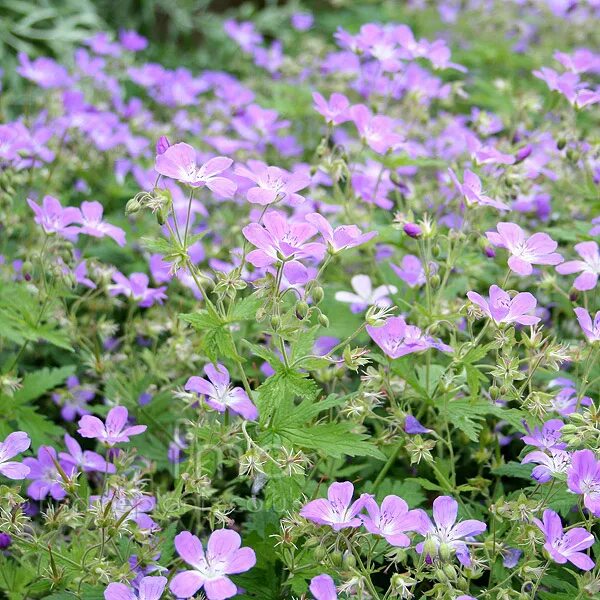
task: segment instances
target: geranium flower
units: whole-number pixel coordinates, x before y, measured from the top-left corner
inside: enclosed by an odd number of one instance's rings
[[[455,173],[452,169],[448,169],[451,179],[458,190],[463,196],[468,205],[477,205],[491,206],[500,210],[510,210],[509,206],[501,201],[495,200],[484,194],[483,195],[481,180],[477,175],[468,169],[465,169],[463,177],[465,182],[461,184]]]
[[[334,581],[328,574],[322,574],[312,578],[309,587],[309,589],[315,600],[337,600],[338,597]]]
[[[397,276],[407,284],[411,288],[423,286],[426,282],[426,277],[425,270],[421,261],[417,256],[411,255],[405,255],[403,258],[400,267],[390,262],[390,266]],[[429,266],[430,275],[436,273],[438,269],[437,264],[431,262]]]
[[[67,421],[72,421],[78,416],[82,416],[88,414],[87,405],[95,396],[95,392],[93,388],[81,386],[77,376],[73,375],[68,377],[66,382],[67,386],[67,391],[57,392],[52,394],[52,400],[59,406],[61,406],[61,417]]]
[[[370,495],[362,494],[356,501],[352,502],[354,487],[351,482],[335,482],[330,485],[327,494],[327,499],[321,498],[308,502],[300,511],[300,515],[314,523],[331,526],[336,531],[349,527],[354,528],[361,526],[361,520],[357,515],[364,507]]]
[[[104,596],[105,600],[160,600],[168,581],[166,577],[160,576],[148,576],[142,578],[137,589],[131,587],[122,583],[110,583],[104,592]]]
[[[574,309],[579,324],[584,334],[590,343],[594,343],[600,341],[600,311],[596,312],[593,323],[589,312],[583,308],[579,307]]]
[[[444,352],[452,352],[452,348],[439,340],[428,335],[424,335],[418,327],[407,324],[403,317],[389,317],[382,326],[374,326],[368,325],[366,328],[367,332],[371,338],[383,351],[388,357],[395,359],[416,352],[420,352],[430,348],[434,348]]]
[[[511,299],[509,294],[496,285],[492,285],[489,290],[489,299],[482,297],[478,292],[470,291],[466,294],[470,301],[477,305],[483,312],[497,324],[504,323],[517,323],[523,325],[536,325],[540,320],[540,318],[529,314],[537,307],[537,299],[529,292],[518,293],[515,297]]]
[[[526,239],[525,234],[521,227],[514,223],[497,223],[497,232],[491,231],[486,232],[486,236],[493,245],[507,249],[510,254],[508,265],[512,271],[522,276],[531,275],[534,264],[551,265],[557,265],[563,261],[563,256],[553,251],[557,248],[557,244],[547,233],[536,233]]]
[[[338,93],[332,93],[328,102],[320,93],[315,92],[312,94],[315,110],[324,117],[327,123],[337,125],[350,120],[351,116],[349,112],[350,104],[349,100],[345,95]]]
[[[428,520],[426,513],[420,509],[409,510],[407,503],[401,498],[395,495],[388,495],[383,500],[380,507],[372,496],[366,499],[365,506],[368,514],[360,517],[366,529],[371,533],[384,537],[390,545],[400,547],[406,547],[410,545],[410,540],[405,532],[423,532]]]
[[[532,470],[531,477],[539,483],[545,483],[549,481],[557,475],[565,474],[571,463],[571,457],[570,453],[560,450],[550,450],[550,455],[540,451],[534,451],[527,454],[521,461],[522,464],[535,463],[539,465]]]
[[[427,536],[427,541],[431,541],[437,550],[443,545],[454,551],[459,561],[465,566],[471,566],[471,558],[464,538],[469,537],[483,533],[487,528],[486,524],[478,520],[467,520],[456,523],[458,504],[454,499],[448,496],[440,496],[433,501],[433,522],[425,513],[425,520],[422,534]],[[422,555],[424,549],[424,541],[416,545],[416,551]]]
[[[357,225],[347,225],[336,227],[335,230],[323,216],[318,213],[311,213],[305,216],[305,220],[314,225],[327,243],[330,252],[334,254],[346,249],[356,247],[365,243],[379,234],[375,231],[369,232],[363,234]]]
[[[185,390],[195,392],[202,396],[210,407],[221,413],[228,409],[233,413],[241,416],[246,419],[255,420],[258,416],[258,411],[243,388],[239,387],[231,387],[229,372],[222,364],[206,364],[204,370],[210,381],[197,376],[190,377],[185,385]]]
[[[73,224],[79,223],[81,214],[78,208],[72,207],[67,207],[63,208],[59,200],[51,196],[45,195],[41,207],[34,201],[28,198],[27,202],[35,214],[35,222],[39,224],[47,234],[56,233],[68,240],[75,241],[81,228]]]
[[[32,81],[40,87],[44,89],[67,87],[72,86],[72,81],[65,67],[58,64],[55,60],[45,57],[39,57],[32,61],[29,58],[23,51],[18,53],[19,66],[15,69],[17,73],[28,80]]]
[[[588,571],[595,566],[594,561],[582,551],[593,545],[595,541],[594,536],[585,529],[580,527],[572,528],[564,534],[562,523],[558,514],[551,510],[545,510],[543,514],[543,520],[533,519],[535,524],[545,536],[544,548],[556,563],[564,564],[568,561],[583,570]]]
[[[577,290],[584,291],[592,290],[596,287],[600,273],[600,251],[597,243],[593,241],[578,243],[574,247],[577,253],[581,256],[582,260],[568,261],[556,267],[557,272],[564,275],[582,272],[574,281],[573,285]]]
[[[138,303],[140,307],[146,308],[151,306],[155,303],[162,304],[163,300],[167,297],[164,292],[167,288],[163,286],[156,288],[149,288],[149,277],[144,273],[132,273],[128,278],[117,270],[112,277],[115,283],[108,286],[109,294],[113,296],[122,295],[131,298]]]
[[[23,464],[29,467],[29,473],[26,478],[33,480],[27,489],[27,493],[33,500],[42,500],[48,495],[57,500],[61,500],[66,496],[66,492],[63,486],[64,482],[58,467],[59,465],[67,477],[71,477],[75,473],[75,469],[69,465],[60,463],[55,448],[48,446],[40,446],[38,450],[37,458],[30,457],[23,459]]]
[[[128,409],[122,406],[116,406],[108,412],[105,423],[104,423],[97,417],[90,415],[85,415],[80,419],[78,432],[82,437],[89,438],[94,438],[109,446],[124,442],[129,442],[129,436],[138,435],[142,433],[147,429],[147,425],[138,425],[126,427],[128,418]]]
[[[306,199],[298,193],[298,191],[310,185],[310,178],[300,173],[292,173],[275,166],[269,166],[259,160],[249,160],[246,165],[236,165],[235,174],[251,181],[257,185],[249,188],[246,194],[247,200],[254,204],[265,205],[284,200],[293,206],[301,203]]]
[[[180,557],[194,569],[178,573],[172,580],[169,587],[172,593],[181,598],[188,598],[195,595],[202,587],[208,600],[224,600],[237,595],[237,587],[228,576],[245,572],[254,567],[256,560],[255,551],[248,547],[241,547],[241,538],[237,532],[227,529],[222,529],[213,532],[209,538],[205,553],[201,542],[196,536],[186,531],[179,533],[174,539],[175,547]]]
[[[370,277],[367,275],[355,275],[351,280],[351,285],[355,292],[340,291],[336,292],[335,299],[340,302],[349,303],[351,306],[351,311],[355,313],[362,312],[370,306],[388,307],[393,304],[389,297],[389,294],[395,294],[397,290],[396,286],[387,285],[383,285],[373,289]]]
[[[98,453],[88,450],[83,451],[81,447],[77,441],[69,435],[65,433],[64,440],[68,452],[59,452],[60,462],[75,470],[80,469],[84,472],[116,473],[115,465],[109,463]]]
[[[104,510],[109,508],[115,520],[131,521],[137,524],[140,529],[147,534],[157,531],[159,527],[147,513],[151,512],[156,507],[156,499],[152,496],[144,493],[138,490],[127,490],[119,488],[113,488],[107,493],[105,493],[101,496],[90,496],[90,503],[93,504],[98,502]]]
[[[377,115],[373,116],[367,106],[361,104],[351,106],[350,111],[351,119],[354,123],[361,137],[371,149],[379,154],[385,153],[403,140],[402,136],[393,131],[396,125],[394,119],[383,115]]]
[[[9,479],[18,480],[26,478],[29,474],[30,468],[25,464],[10,460],[20,453],[25,452],[30,446],[31,440],[26,432],[18,431],[8,435],[3,442],[0,442],[0,473]]]
[[[536,427],[532,430],[526,422],[523,423],[528,434],[521,437],[523,443],[546,450],[563,450],[567,447],[567,443],[561,441],[561,430],[564,426],[563,420],[557,419],[552,419],[547,421],[543,424],[542,428]]]
[[[176,143],[166,149],[163,153],[156,156],[155,169],[158,173],[194,187],[201,187],[205,186],[217,194],[224,197],[232,197],[237,187],[233,181],[217,175],[230,167],[233,161],[225,157],[216,157],[211,159],[203,165],[198,165],[195,148],[186,143]]]
[[[81,204],[80,211],[81,211],[80,220],[81,228],[80,233],[99,238],[107,236],[113,239],[120,247],[125,246],[126,241],[125,237],[126,235],[124,230],[118,227],[102,221],[103,213],[103,207],[101,203],[96,201],[92,202],[85,201]]]
[[[567,483],[569,490],[575,493],[583,495],[585,507],[597,517],[600,516],[600,462],[591,450],[585,449],[573,453],[571,464],[567,476]]]

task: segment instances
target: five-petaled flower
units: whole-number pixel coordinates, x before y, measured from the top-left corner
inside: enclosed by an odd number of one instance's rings
[[[588,311],[583,308],[579,307],[574,309],[579,324],[584,334],[590,343],[594,343],[600,341],[600,311],[597,311],[593,321]]]
[[[600,462],[592,450],[584,449],[573,453],[570,467],[567,474],[567,483],[569,490],[577,494],[583,495],[584,502],[584,506],[597,517],[600,516]]]
[[[18,480],[26,478],[29,474],[30,468],[25,464],[10,460],[18,454],[25,452],[30,446],[31,440],[26,432],[18,431],[8,435],[3,442],[0,442],[0,473],[9,479]]]
[[[482,297],[478,292],[470,291],[466,294],[470,301],[477,305],[483,312],[497,324],[504,323],[517,323],[523,325],[536,325],[540,320],[540,318],[529,314],[534,310],[537,305],[537,300],[531,293],[527,292],[518,293],[512,300],[509,294],[496,285],[492,285],[489,290],[489,299]]]
[[[127,426],[128,414],[128,410],[122,406],[115,406],[108,413],[104,424],[98,417],[90,415],[85,415],[80,419],[78,432],[82,437],[89,438],[94,438],[107,445],[112,446],[118,443],[129,442],[129,436],[137,435],[142,433],[147,429],[147,425],[141,425]]]
[[[557,272],[564,275],[581,272],[574,280],[573,287],[578,290],[585,291],[591,290],[596,287],[600,273],[600,251],[597,243],[593,241],[577,243],[574,248],[580,256],[582,260],[576,260],[564,262],[556,267]]]
[[[141,579],[136,589],[123,583],[110,583],[104,592],[104,596],[105,600],[160,600],[167,583],[167,578],[163,576],[146,576]]]

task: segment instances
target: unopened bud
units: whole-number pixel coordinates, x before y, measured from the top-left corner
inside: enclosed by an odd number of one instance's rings
[[[167,137],[165,136],[160,136],[156,143],[156,154],[159,155],[164,154],[165,151],[170,147],[170,143]]]
[[[274,330],[278,330],[281,325],[281,318],[277,315],[272,315],[270,320],[271,328]]]
[[[307,316],[309,311],[309,307],[307,303],[304,301],[298,301],[296,304],[295,308],[295,312],[296,316],[299,320],[304,320]]]
[[[329,320],[327,316],[322,313],[320,313],[318,319],[318,321],[321,326],[326,328],[329,327]]]
[[[415,223],[406,223],[403,228],[403,231],[410,237],[414,238],[418,238],[423,234],[420,226]]]
[[[322,287],[317,285],[313,288],[311,292],[311,296],[315,304],[318,304],[323,300],[324,296],[324,292]]]

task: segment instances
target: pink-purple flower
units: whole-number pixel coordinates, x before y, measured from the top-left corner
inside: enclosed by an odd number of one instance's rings
[[[333,579],[328,574],[322,574],[312,578],[309,587],[309,589],[315,600],[338,600],[337,591]]]
[[[366,329],[369,335],[388,357],[395,359],[409,354],[426,350],[430,348],[434,348],[444,352],[452,352],[452,348],[439,340],[423,333],[420,328],[407,324],[403,317],[390,317],[380,326],[374,326],[368,325]]]
[[[479,177],[473,172],[466,168],[463,176],[464,182],[460,183],[455,173],[452,169],[448,169],[451,179],[458,190],[463,196],[468,205],[479,205],[490,206],[500,210],[511,210],[508,205],[500,201],[491,198],[483,193],[482,183]]]
[[[311,213],[305,216],[305,220],[315,226],[327,244],[330,252],[335,254],[343,250],[359,246],[367,242],[379,234],[375,231],[362,233],[358,226],[354,225],[348,225],[338,226],[334,230],[328,220],[318,213]]]
[[[208,405],[219,412],[229,411],[249,420],[255,420],[258,416],[258,412],[245,390],[240,387],[232,387],[228,370],[221,364],[208,364],[203,368],[209,380],[196,376],[190,377],[185,385],[185,390],[195,392],[204,398]]]
[[[350,482],[335,482],[330,485],[327,494],[327,499],[321,498],[308,502],[300,511],[300,515],[313,522],[322,525],[329,525],[336,531],[346,528],[358,528],[362,523],[359,514],[363,509],[370,495],[363,494],[353,502],[354,485]]]
[[[115,465],[109,463],[98,453],[88,450],[84,451],[76,440],[68,434],[65,434],[64,441],[68,452],[59,452],[60,463],[66,465],[71,470],[79,470],[87,472],[116,473]]]
[[[563,275],[577,273],[581,273],[575,279],[573,285],[577,290],[584,291],[592,290],[596,287],[600,273],[600,251],[597,243],[592,241],[578,243],[574,247],[575,251],[580,255],[581,260],[568,261],[558,265],[556,268],[557,272]]]
[[[351,282],[354,292],[342,291],[336,292],[335,299],[340,302],[349,303],[352,312],[357,313],[364,311],[370,306],[388,307],[393,304],[389,297],[390,294],[395,294],[397,290],[396,286],[386,285],[379,286],[373,289],[371,280],[368,275],[359,274],[352,277]]]
[[[197,163],[196,149],[186,143],[180,142],[168,147],[163,153],[156,156],[155,169],[158,173],[194,187],[207,187],[212,191],[223,197],[232,197],[237,187],[235,183],[229,179],[219,175],[230,167],[233,161],[225,157],[216,157],[201,165]]]
[[[73,476],[75,470],[72,466],[60,463],[55,448],[48,446],[40,446],[38,450],[37,458],[31,457],[24,458],[23,462],[29,469],[28,479],[32,480],[32,483],[28,486],[27,493],[33,500],[43,500],[48,494],[57,501],[62,499],[67,495],[64,486],[63,472],[67,477]]]
[[[333,93],[328,102],[320,93],[313,92],[314,108],[325,118],[326,122],[334,125],[338,125],[349,120],[351,116],[349,111],[350,105],[348,98],[344,95],[339,93]]]
[[[442,545],[453,551],[463,566],[471,566],[471,560],[469,551],[465,539],[482,533],[488,528],[482,521],[471,519],[463,521],[457,523],[458,503],[450,496],[440,496],[433,501],[433,521],[425,514],[422,532],[426,537],[428,541],[432,541],[438,551]],[[425,543],[421,542],[416,547],[417,552],[423,553]]]
[[[80,208],[81,213],[79,222],[81,226],[80,233],[99,238],[107,236],[113,239],[120,246],[124,246],[126,242],[124,230],[116,226],[110,224],[102,220],[103,214],[103,207],[101,203],[96,201],[92,202],[83,201]]]
[[[470,301],[477,305],[483,312],[497,324],[506,323],[506,324],[515,323],[523,325],[534,325],[541,321],[539,317],[529,314],[534,311],[537,305],[537,300],[531,293],[527,292],[518,293],[513,299],[509,294],[496,285],[492,285],[489,290],[489,298],[485,298],[478,293],[470,290],[467,295]]]
[[[105,600],[160,600],[167,583],[167,578],[162,576],[146,576],[141,579],[137,588],[132,587],[122,583],[110,583],[104,592],[104,596]]]
[[[113,275],[113,280],[115,283],[109,286],[109,292],[111,296],[123,295],[136,301],[140,307],[146,308],[151,306],[156,303],[161,304],[166,297],[165,290],[167,289],[165,285],[157,288],[149,288],[149,277],[144,273],[132,273],[129,278],[117,271]]]
[[[390,262],[390,266],[397,276],[407,284],[411,288],[423,286],[426,282],[426,274],[425,269],[421,261],[416,255],[404,255],[400,267]],[[437,272],[437,265],[431,261],[429,268],[430,275]]]
[[[564,475],[567,471],[571,463],[571,457],[570,453],[563,450],[549,450],[549,454],[539,451],[533,451],[527,454],[522,460],[522,464],[534,463],[538,465],[532,471],[531,475],[533,479],[539,483],[546,483],[558,475]]]
[[[144,425],[140,425],[128,426],[128,410],[122,406],[116,406],[109,411],[104,423],[97,417],[90,415],[85,415],[80,419],[78,432],[82,437],[89,438],[94,438],[107,445],[112,446],[118,443],[129,442],[129,436],[138,435],[144,432],[148,427]]]
[[[557,265],[563,262],[563,257],[555,251],[558,245],[548,234],[538,232],[527,238],[525,232],[518,224],[507,222],[497,223],[497,231],[486,231],[486,236],[493,245],[507,249],[510,255],[508,264],[512,271],[522,276],[530,275],[533,270],[532,265]]]
[[[189,598],[194,595],[202,588],[208,600],[224,600],[237,594],[237,587],[228,576],[245,572],[251,569],[256,564],[256,557],[254,551],[248,547],[241,547],[241,538],[237,532],[227,529],[222,529],[213,532],[209,538],[205,552],[201,542],[198,537],[186,531],[179,533],[175,538],[174,543],[179,555],[192,569],[178,573],[170,582],[170,590],[177,598]]]
[[[80,229],[77,225],[80,220],[80,212],[78,208],[72,207],[65,207],[63,208],[59,200],[47,194],[43,199],[41,207],[33,200],[28,198],[27,202],[35,214],[35,222],[39,224],[47,234],[55,233],[71,241],[76,241]]]
[[[10,460],[19,454],[26,451],[30,447],[31,441],[27,433],[20,431],[9,434],[0,444],[0,474],[10,479],[17,480],[24,479],[29,475],[30,469],[26,464]]]
[[[583,495],[584,502],[584,506],[597,517],[600,516],[600,462],[592,450],[584,449],[573,453],[570,467],[567,476],[567,484],[570,491],[579,494]]]
[[[543,520],[535,518],[534,522],[545,537],[544,548],[555,563],[564,564],[568,561],[583,570],[587,571],[593,568],[596,563],[583,551],[592,546],[595,541],[594,536],[584,528],[576,527],[564,532],[561,520],[557,513],[551,510],[545,510],[543,514]]]
[[[588,311],[583,308],[579,307],[574,309],[579,324],[584,334],[590,343],[594,343],[600,341],[600,311],[596,312],[593,322]]]

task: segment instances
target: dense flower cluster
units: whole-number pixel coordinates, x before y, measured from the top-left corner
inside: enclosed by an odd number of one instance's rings
[[[0,541],[0,592],[11,598],[143,600],[198,598],[407,599],[461,600],[594,598],[600,594],[597,539],[600,532],[600,249],[600,143],[598,139],[600,53],[581,45],[597,37],[600,3],[547,0],[411,2],[390,19],[381,3],[381,22],[364,23],[351,8],[314,12],[273,6],[251,21],[215,16],[218,44],[235,58],[206,70],[167,66],[144,59],[153,44],[135,31],[96,32],[65,61],[20,52],[0,107]],[[343,10],[354,23],[324,34]]]

